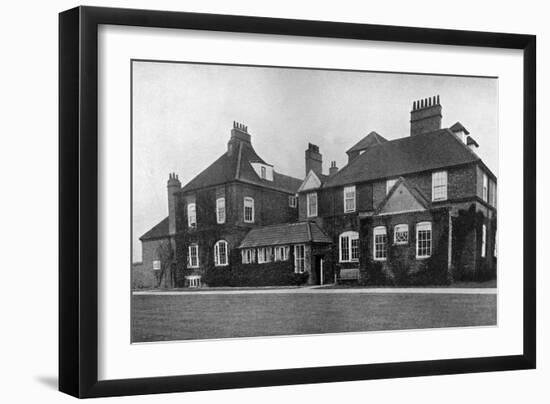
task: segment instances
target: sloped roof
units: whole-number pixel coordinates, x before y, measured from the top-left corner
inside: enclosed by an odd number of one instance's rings
[[[350,153],[350,152],[363,150],[373,145],[387,142],[387,140],[376,132],[372,131],[366,136],[348,150],[346,153]]]
[[[331,243],[332,241],[315,222],[297,222],[293,223],[288,223],[266,226],[253,229],[249,231],[238,248],[246,248],[306,243]]]
[[[168,216],[144,234],[138,239],[142,240],[142,241],[146,240],[150,240],[168,237],[169,235],[169,217]]]
[[[302,181],[300,179],[285,175],[274,171],[273,176],[273,181],[260,178],[256,173],[250,163],[257,162],[267,164],[263,159],[257,155],[251,144],[244,142],[239,142],[238,150],[230,155],[226,152],[189,182],[181,188],[181,192],[185,192],[238,180],[287,192],[295,193],[299,187]]]
[[[342,186],[347,184],[399,176],[418,172],[480,161],[479,157],[465,145],[448,129],[441,129],[434,132],[401,138],[372,146],[366,149],[364,153],[354,159],[325,182],[324,187]]]
[[[454,123],[449,129],[453,132],[458,132],[462,131],[466,133],[468,135],[470,132],[459,122]]]

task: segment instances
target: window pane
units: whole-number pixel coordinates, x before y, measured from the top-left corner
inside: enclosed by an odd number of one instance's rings
[[[447,199],[447,171],[439,171],[441,172],[436,172],[432,174],[432,200],[443,200]]]
[[[374,238],[374,260],[385,260],[387,257],[387,236],[385,227],[376,227],[373,232]]]
[[[431,256],[432,246],[432,232],[431,223],[427,222],[425,223],[419,223],[417,226],[417,257],[422,258]]]

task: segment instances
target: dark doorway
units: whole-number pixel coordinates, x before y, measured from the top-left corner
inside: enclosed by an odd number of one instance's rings
[[[314,275],[313,284],[319,285],[323,285],[325,283],[323,277],[324,279],[324,274],[325,270],[324,265],[324,257],[319,255],[314,257]]]

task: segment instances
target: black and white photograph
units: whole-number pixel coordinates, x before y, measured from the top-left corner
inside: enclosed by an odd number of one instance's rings
[[[131,343],[374,332],[413,332],[417,330],[464,327],[496,327],[498,323],[498,104],[499,77],[448,75],[225,64],[136,59],[131,61],[131,247]]]

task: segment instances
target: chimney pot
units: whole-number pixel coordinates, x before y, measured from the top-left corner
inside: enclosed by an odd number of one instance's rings
[[[442,108],[439,101],[439,95],[422,99],[416,102],[416,108],[414,108],[414,103],[411,113],[410,123],[411,125],[410,130],[411,136],[435,131],[441,129],[442,113]]]

